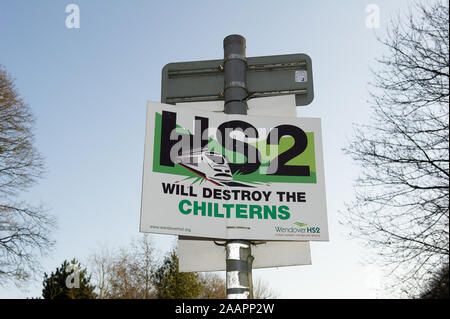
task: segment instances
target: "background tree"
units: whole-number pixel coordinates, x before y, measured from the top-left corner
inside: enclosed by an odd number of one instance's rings
[[[94,254],[91,258],[94,282],[96,282],[98,298],[119,299],[146,299],[155,298],[156,294],[154,286],[152,282],[152,275],[155,269],[156,265],[152,244],[148,236],[144,235],[138,240],[132,241],[129,247],[119,249],[112,251],[104,250],[98,253]]]
[[[268,286],[267,282],[261,279],[257,279],[253,284],[253,291],[254,299],[275,299],[279,297],[278,293],[272,289]]]
[[[160,261],[148,235],[144,235],[137,240],[133,240],[129,246],[110,250],[104,248],[90,257],[90,268],[92,275],[92,281],[96,287],[97,299],[136,299],[159,298],[170,299],[174,298],[201,299],[226,299],[226,284],[224,279],[216,273],[205,272],[201,273],[180,273],[178,269],[178,257],[174,249]],[[257,281],[254,287],[254,296],[261,299],[276,298],[276,294],[262,281]]]
[[[449,299],[449,266],[448,264],[443,267],[440,270],[426,285],[424,292],[421,293],[420,296],[421,299]]]
[[[200,296],[199,294],[198,298],[203,299],[226,299],[226,283],[224,279],[217,274],[208,272],[203,273],[197,273],[198,282],[200,283],[201,289]]]
[[[164,299],[198,299],[202,291],[202,286],[196,273],[180,273],[178,269],[178,258],[175,251],[172,251],[164,260],[161,265],[157,268],[153,276],[155,286],[157,293],[157,298]]]
[[[16,282],[26,280],[39,269],[38,264],[38,255],[46,253],[53,243],[49,237],[55,225],[54,219],[41,207],[34,207],[25,202],[18,199],[19,194],[34,185],[41,176],[43,171],[43,159],[34,146],[34,135],[32,130],[34,122],[30,109],[19,96],[12,80],[4,68],[0,64],[0,286],[12,280]]]
[[[92,299],[96,298],[96,294],[94,292],[95,287],[90,284],[90,276],[88,276],[86,269],[82,269],[80,263],[74,259],[70,262],[64,261],[62,265],[49,275],[44,274],[43,288],[42,295],[44,299]]]
[[[112,258],[109,251],[106,249],[102,249],[102,250],[90,256],[90,267],[92,275],[92,280],[96,287],[96,293],[98,299],[103,299],[108,298],[108,294],[110,290],[109,279],[110,266]]]
[[[362,239],[368,247],[375,249],[391,273],[401,280],[403,289],[417,293],[417,284],[425,282],[444,266],[448,265],[449,247],[449,73],[449,2],[435,1],[415,5],[406,20],[399,18],[391,23],[386,40],[380,40],[388,50],[387,54],[378,60],[379,69],[373,72],[375,80],[372,84],[371,99],[374,113],[372,124],[357,126],[355,137],[345,151],[364,168],[356,186],[356,201],[348,206],[347,222],[352,228],[352,236]]]

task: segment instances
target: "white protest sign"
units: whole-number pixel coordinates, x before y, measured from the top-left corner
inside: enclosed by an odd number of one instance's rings
[[[328,240],[320,119],[305,119],[231,115],[193,110],[157,103],[148,103],[146,140],[144,164],[140,231],[146,232],[215,238],[231,239],[321,241]]]

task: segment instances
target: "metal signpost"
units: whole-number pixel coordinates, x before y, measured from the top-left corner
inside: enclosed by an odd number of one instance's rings
[[[246,41],[242,36],[236,35],[230,35],[224,39],[223,43],[224,51],[224,112],[228,114],[247,114],[247,103],[245,102],[248,97],[247,89],[246,64]],[[247,240],[228,240],[225,245],[226,251],[226,277],[227,299],[253,299],[252,278],[252,269],[253,257],[251,254],[251,242]]]
[[[274,240],[289,241],[328,240],[320,120],[310,119],[247,117],[247,101],[253,98],[295,94],[295,105],[308,105],[314,98],[311,60],[306,54],[296,54],[246,58],[246,41],[241,35],[230,35],[223,40],[224,60],[170,63],[163,68],[161,101],[166,104],[149,103],[147,111],[147,126],[140,231],[202,237],[225,240],[227,297],[235,299],[252,298],[252,269],[253,259],[251,247],[255,240]],[[253,128],[268,128],[267,141],[261,136],[258,140],[263,146],[249,142],[241,142],[224,132],[225,128],[240,129],[242,125]],[[167,104],[224,100],[224,115],[175,108]],[[232,149],[233,158],[239,153],[247,157],[247,163],[240,164],[228,158],[226,140],[245,146],[243,153]],[[272,145],[279,144],[276,157],[264,157],[264,162],[249,163],[250,148],[260,155]],[[282,131],[274,143],[269,141],[270,131],[276,128]],[[284,162],[274,169],[271,162],[283,156]],[[172,149],[180,146],[185,147],[187,143],[191,149],[188,153]],[[202,136],[211,129],[216,131],[214,138]],[[218,153],[209,149],[210,142],[219,149]],[[232,201],[230,194],[241,196],[239,201]],[[202,167],[210,169],[210,173],[201,172]],[[190,186],[182,185],[185,180],[192,182]],[[310,261],[309,246],[305,261]],[[190,128],[195,116],[193,134]],[[276,225],[271,225],[270,220],[276,221]],[[292,188],[292,182],[299,186]],[[300,188],[301,192],[291,191]],[[158,203],[165,203],[160,208]]]

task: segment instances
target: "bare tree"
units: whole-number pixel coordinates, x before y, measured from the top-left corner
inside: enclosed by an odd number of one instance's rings
[[[134,257],[135,261],[133,264],[133,270],[135,274],[140,280],[143,286],[141,290],[142,298],[147,299],[155,297],[155,291],[152,282],[152,275],[155,264],[154,251],[153,247],[147,234],[142,235],[142,240],[133,242],[132,245],[134,253]]]
[[[198,279],[201,284],[202,289],[199,297],[201,299],[226,299],[226,284],[225,280],[216,273],[207,272],[198,273]]]
[[[34,135],[32,130],[34,122],[30,109],[19,96],[12,80],[4,68],[0,66],[0,286],[12,280],[17,283],[26,280],[38,270],[38,261],[39,253],[44,255],[53,244],[50,235],[55,225],[54,219],[41,206],[35,207],[19,199],[19,195],[34,185],[43,173],[43,159],[34,146]]]
[[[253,286],[253,291],[254,299],[275,299],[279,298],[279,293],[269,287],[268,283],[263,280],[260,278],[261,279],[257,279]]]
[[[155,290],[153,285],[151,276],[155,266],[154,251],[150,239],[148,235],[144,235],[138,240],[132,241],[131,245],[126,248],[121,248],[111,252],[105,249],[91,256],[92,278],[97,287],[97,294],[99,299],[146,299],[155,298]]]
[[[356,161],[361,164],[363,170],[356,186],[356,201],[348,205],[346,222],[352,227],[352,235],[363,240],[371,248],[375,248],[391,275],[401,280],[403,288],[416,294],[418,289],[410,289],[414,285],[426,282],[438,270],[448,263],[449,249],[449,75],[449,2],[435,1],[422,4],[415,4],[406,19],[399,18],[391,22],[386,40],[380,40],[389,52],[378,61],[379,69],[373,72],[375,80],[372,84],[371,99],[374,112],[372,125],[357,125],[354,139],[345,150]]]
[[[97,294],[97,299],[105,299],[109,291],[110,286],[108,277],[109,278],[112,261],[112,256],[108,249],[105,248],[90,256],[89,260],[90,268],[92,268],[92,281],[96,284]]]

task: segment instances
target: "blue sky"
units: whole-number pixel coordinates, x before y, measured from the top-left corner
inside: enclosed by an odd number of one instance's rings
[[[352,230],[339,223],[339,212],[352,197],[352,186],[359,169],[341,150],[352,136],[352,123],[366,123],[370,117],[368,95],[369,67],[376,67],[375,58],[382,54],[383,49],[376,39],[376,34],[382,36],[390,18],[407,9],[409,1],[362,1],[358,0],[336,1],[150,1],[138,0],[122,1],[0,0],[0,62],[15,79],[16,87],[36,116],[36,146],[46,159],[47,175],[23,197],[34,203],[44,203],[58,219],[58,229],[53,235],[57,243],[51,256],[42,260],[43,268],[50,273],[66,259],[75,257],[82,261],[102,246],[117,247],[138,236],[146,102],[160,100],[161,68],[170,62],[218,59],[223,57],[222,39],[231,34],[242,34],[247,40],[247,56],[258,56],[297,53],[307,53],[313,60],[315,99],[311,105],[297,108],[298,116],[322,118],[325,171],[330,238],[330,242],[311,243],[312,265],[254,271],[254,277],[263,279],[284,298],[370,298],[386,296],[380,288],[385,279],[379,266],[361,264],[365,252],[359,244],[345,236]],[[12,287],[0,288],[0,298],[19,298],[40,296],[41,281],[40,277],[25,290]],[[67,29],[65,8],[71,2],[80,7],[80,29]],[[380,11],[380,29],[370,29],[365,26],[367,4],[376,4]],[[174,236],[154,235],[155,243],[163,252],[173,246]]]

